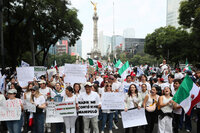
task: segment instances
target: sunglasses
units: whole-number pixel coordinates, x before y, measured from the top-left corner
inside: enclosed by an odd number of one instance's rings
[[[35,92],[35,90],[32,89],[30,90]]]
[[[106,87],[113,87],[111,85],[109,86],[107,85]]]

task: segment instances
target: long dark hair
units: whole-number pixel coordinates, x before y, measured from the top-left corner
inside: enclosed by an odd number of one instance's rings
[[[79,83],[75,83],[73,86],[73,90],[75,94],[76,93],[75,88],[76,85],[80,86],[79,87],[78,94],[80,92],[81,88],[80,84]]]
[[[136,89],[135,88],[135,92],[138,98],[138,90],[136,85],[135,84],[131,84],[129,87],[128,92],[128,96],[130,97],[132,95],[131,90],[130,90],[132,85],[134,85]]]

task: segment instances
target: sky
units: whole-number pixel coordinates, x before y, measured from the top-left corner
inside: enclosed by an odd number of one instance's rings
[[[115,35],[123,35],[123,30],[129,28],[134,28],[135,30],[135,37],[138,38],[145,38],[145,37],[148,33],[152,33],[157,28],[164,26],[166,26],[166,18],[167,0],[92,0],[93,2],[97,2],[97,15],[99,16],[98,25],[98,33],[102,30],[104,35],[112,36],[113,34],[113,2],[114,4],[114,19],[115,31]],[[91,0],[71,0],[71,7],[77,8],[78,12],[78,19],[80,20],[83,25],[83,31],[81,36],[82,44],[82,54],[83,58],[87,59],[87,53],[89,53],[93,47],[93,21],[92,19],[94,11],[94,8],[90,1]]]

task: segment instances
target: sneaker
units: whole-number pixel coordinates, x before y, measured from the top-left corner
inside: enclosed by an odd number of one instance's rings
[[[101,131],[101,133],[104,133],[104,131]]]
[[[113,120],[113,126],[115,129],[119,129],[118,128]]]
[[[192,132],[190,130],[186,129],[186,132],[188,133]]]
[[[113,133],[112,130],[109,130],[109,133]]]
[[[120,114],[117,115],[119,116],[117,117],[122,118]]]
[[[50,133],[51,133],[51,129],[49,128],[47,128],[47,132]]]

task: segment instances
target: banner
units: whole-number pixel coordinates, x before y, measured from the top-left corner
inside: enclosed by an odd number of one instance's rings
[[[56,112],[55,106],[55,102],[49,102],[47,103],[46,114],[46,123],[60,123],[64,122],[63,117],[59,116]]]
[[[20,86],[23,87],[27,86],[29,81],[33,81],[34,77],[34,67],[18,67],[16,68],[17,74],[17,78]]]
[[[20,120],[21,116],[21,107],[19,101],[19,99],[15,100],[9,100],[1,101],[0,106],[0,121],[7,121],[16,120]]]
[[[112,110],[124,110],[125,108],[124,99],[125,101],[124,97],[124,93],[122,92],[104,92],[106,93],[102,93],[102,110],[109,110],[107,109]]]
[[[55,106],[57,114],[63,117],[64,116],[77,116],[76,108],[76,104],[75,101],[71,101],[65,102],[67,101],[63,102],[59,102],[55,103]]]
[[[126,128],[134,127],[143,125],[147,125],[147,121],[146,119],[145,112],[144,108],[140,108],[142,109],[137,110],[139,109],[128,110],[126,113],[125,111],[121,112],[122,118],[123,127]]]
[[[46,75],[47,67],[41,66],[34,66],[34,75],[37,79],[38,78],[43,75]]]
[[[87,71],[87,67],[86,65],[74,64],[65,64],[65,68],[64,73],[65,73],[65,77],[64,79],[65,83],[76,83],[74,82],[79,83],[85,83],[86,81],[86,76],[85,78]]]
[[[97,103],[96,105],[96,101],[79,101],[78,103],[79,107],[78,114],[80,116],[85,116],[94,115],[98,115],[99,114],[98,105]]]

